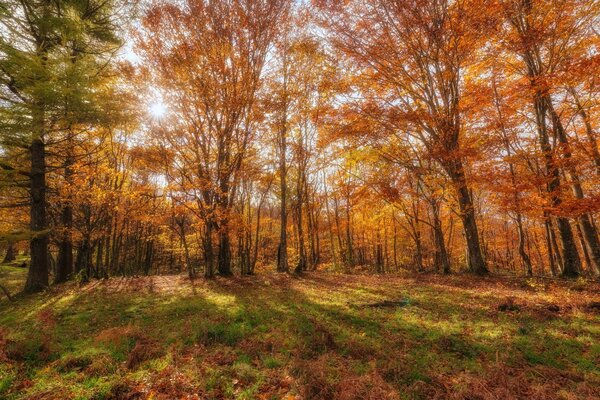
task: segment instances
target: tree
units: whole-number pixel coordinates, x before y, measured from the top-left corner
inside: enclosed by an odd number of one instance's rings
[[[359,113],[379,123],[382,128],[392,132],[404,132],[421,141],[447,174],[455,189],[466,241],[469,270],[479,274],[487,273],[487,266],[482,254],[471,187],[465,165],[466,161],[465,136],[461,101],[464,88],[463,79],[468,60],[473,57],[480,43],[482,29],[488,29],[485,16],[477,11],[481,5],[476,1],[453,2],[449,1],[377,1],[366,4],[357,0],[344,7],[337,7],[337,2],[332,2],[326,23],[335,36],[334,43],[351,61],[359,66],[358,77],[366,85],[358,85],[366,102],[357,106]]]
[[[503,3],[505,15],[510,24],[507,41],[511,51],[519,57],[523,66],[518,72],[528,79],[532,94],[532,101],[540,146],[543,153],[547,179],[547,189],[554,214],[564,205],[564,195],[561,191],[561,168],[568,174],[574,196],[580,200],[585,199],[581,179],[572,160],[573,155],[570,141],[560,115],[555,106],[556,76],[573,57],[579,45],[594,22],[598,6],[597,2],[587,3],[567,0],[551,3],[547,3],[528,0],[516,0]],[[556,216],[563,260],[563,276],[576,276],[581,273],[582,267],[573,232],[568,219],[564,212]],[[595,271],[600,271],[600,240],[588,213],[580,212],[577,218]],[[559,144],[555,147],[550,141],[550,133]]]
[[[159,88],[163,99],[177,116],[168,120],[169,126],[164,125],[155,131],[165,150],[173,154],[170,178],[179,180],[179,190],[198,205],[194,213],[203,221],[205,276],[213,276],[214,236],[218,244],[217,265],[219,274],[232,275],[231,223],[234,201],[240,184],[240,172],[253,136],[255,123],[254,116],[258,91],[263,83],[262,74],[268,52],[277,34],[279,23],[286,15],[288,5],[287,1],[244,0],[212,1],[190,0],[177,5],[169,3],[154,3],[143,16],[143,30],[138,39],[142,56],[148,67],[146,76]]]
[[[29,150],[29,170],[20,172],[29,179],[31,264],[25,290],[38,291],[48,286],[48,238],[49,228],[47,204],[47,168],[48,162],[47,147],[50,140],[73,124],[88,123],[94,120],[93,114],[97,106],[98,94],[93,85],[106,62],[101,59],[119,46],[111,16],[112,2],[46,1],[8,1],[3,3],[1,19],[2,29],[0,40],[0,80],[2,84],[2,114],[3,146]],[[5,165],[4,169],[13,168]]]

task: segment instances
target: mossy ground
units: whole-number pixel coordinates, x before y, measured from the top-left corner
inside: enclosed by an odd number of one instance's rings
[[[47,293],[0,300],[0,399],[170,399],[177,398],[302,399],[538,398],[600,398],[600,314],[588,304],[600,300],[597,284],[589,283],[458,276],[412,275],[357,276],[318,272],[297,276],[268,274],[251,277],[191,281],[181,276],[115,278],[80,286],[74,283],[52,288]],[[23,283],[25,269],[0,266],[0,282],[14,293]],[[371,306],[385,300],[404,300],[398,305]],[[511,296],[515,306],[503,311],[498,310]]]

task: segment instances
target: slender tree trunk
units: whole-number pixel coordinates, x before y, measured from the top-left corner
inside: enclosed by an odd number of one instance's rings
[[[395,215],[392,215],[393,225],[393,258],[394,268],[397,273],[398,270],[397,249],[397,223]]]
[[[375,240],[376,247],[375,250],[375,261],[377,273],[383,273],[384,271],[383,251],[382,244],[381,234],[379,229],[377,229]]]
[[[90,272],[91,256],[91,245],[90,240],[88,236],[84,236],[82,240],[82,244],[78,250],[76,260],[76,267],[78,271],[84,271],[82,279],[83,282],[88,282],[91,276]]]
[[[333,227],[330,209],[329,204],[329,199],[327,187],[327,184],[324,177],[323,182],[324,180],[325,203],[327,218],[330,247],[331,254],[334,267],[338,267],[338,262],[337,255],[335,247],[335,242],[333,232]]]
[[[285,47],[283,57],[283,94],[281,114],[281,123],[279,135],[279,164],[280,186],[280,206],[281,210],[280,225],[280,237],[277,254],[277,272],[285,273],[289,271],[288,256],[287,249],[288,245],[287,240],[287,144],[288,116],[287,79],[288,75],[287,54],[287,47]]]
[[[516,220],[518,235],[518,251],[522,261],[526,268],[527,275],[532,277],[533,271],[532,264],[530,258],[525,249],[525,235],[522,222],[522,218],[520,212],[517,212]]]
[[[440,268],[444,274],[450,274],[451,270],[449,256],[446,247],[444,235],[440,215],[439,204],[437,200],[434,199],[430,201],[433,220],[433,227],[432,225],[435,247],[436,247],[435,260],[436,268]]]
[[[10,263],[16,259],[16,253],[14,243],[13,241],[8,241],[6,253],[4,258],[2,262],[2,264]]]
[[[594,131],[591,124],[590,119],[586,111],[580,102],[579,98],[574,88],[570,87],[569,90],[570,93],[573,97],[577,108],[577,112],[584,124],[588,141],[589,141],[591,154],[596,168],[596,173],[600,176],[600,150],[599,150],[595,132]]]
[[[344,249],[342,237],[342,233],[339,212],[339,203],[336,195],[334,194],[333,198],[334,200],[334,217],[336,225],[336,234],[338,243],[338,247],[340,251],[340,258],[344,259],[343,264],[344,272],[349,273],[350,271],[350,266],[347,262],[347,255],[342,254],[342,249]]]
[[[346,202],[346,233],[347,251],[347,255],[346,262],[349,268],[354,266],[353,243],[351,229],[351,220],[350,203],[350,199],[347,195]]]
[[[205,266],[205,278],[212,278],[214,275],[214,259],[213,242],[212,233],[213,229],[211,221],[207,221],[205,225],[205,233],[203,237],[204,256]]]
[[[63,231],[62,236],[58,245],[59,249],[58,253],[57,268],[54,282],[59,283],[66,282],[73,272],[73,246],[71,237],[71,233],[73,220],[73,214],[71,204],[66,204],[63,208],[61,214],[61,222]]]
[[[296,209],[297,215],[296,222],[297,220],[298,248],[298,263],[295,268],[295,273],[301,273],[307,269],[307,259],[303,219],[303,209],[304,189],[303,191],[304,183],[302,167],[303,166],[299,165],[299,175],[297,183],[297,205]]]
[[[564,269],[564,265],[562,253],[558,243],[555,231],[555,224],[553,220],[551,220],[550,229],[550,236],[551,240],[552,250],[551,254],[554,256],[555,262],[561,274]]]
[[[592,273],[593,274],[595,274],[594,267],[593,263],[590,257],[582,231],[580,225],[576,224],[575,228],[577,233],[577,236],[579,240],[582,250],[584,258],[584,260],[588,268]]]
[[[256,223],[253,254],[252,258],[250,262],[248,274],[253,276],[258,257],[258,253],[260,241],[260,226],[261,218],[262,204],[262,200],[257,209]]]

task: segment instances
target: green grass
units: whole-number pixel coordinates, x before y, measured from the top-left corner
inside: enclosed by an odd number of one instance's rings
[[[27,269],[15,266],[26,260],[19,256],[17,260],[9,265],[0,265],[0,283],[13,295],[17,293],[22,289],[26,275]],[[5,300],[5,294],[0,292],[0,299]]]
[[[294,397],[313,398],[392,398],[468,397],[475,395],[482,384],[496,399],[537,395],[541,398],[589,397],[600,393],[600,317],[584,308],[587,301],[598,300],[597,284],[571,291],[567,282],[531,290],[529,284],[498,279],[479,280],[475,277],[399,276],[370,277],[312,273],[298,279],[284,274],[190,282],[182,277],[116,278],[79,287],[74,282],[38,295],[17,296],[15,303],[0,299],[0,399],[98,399],[123,398],[136,393],[143,398],[177,398],[195,394],[203,398],[273,399]],[[23,282],[25,270],[1,266],[0,281],[15,294]],[[518,312],[498,312],[498,306],[507,296],[513,296],[524,305]],[[371,302],[408,299],[403,307],[368,307]],[[561,304],[561,313],[547,313],[543,307],[549,303]]]

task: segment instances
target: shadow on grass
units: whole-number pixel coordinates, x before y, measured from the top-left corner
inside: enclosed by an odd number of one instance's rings
[[[558,376],[568,392],[583,393],[599,378],[597,334],[584,332],[583,328],[599,321],[569,316],[544,321],[527,314],[501,314],[490,312],[493,298],[474,305],[470,288],[445,292],[437,286],[406,286],[400,281],[376,279],[340,278],[308,274],[299,278],[282,275],[191,282],[180,277],[121,278],[94,282],[80,289],[72,285],[48,294],[25,297],[12,308],[3,307],[0,324],[7,329],[6,337],[23,352],[14,356],[14,368],[5,373],[11,384],[0,384],[0,397],[4,393],[15,399],[35,397],[45,393],[68,393],[77,398],[109,398],[141,387],[166,395],[193,394],[216,398],[254,398],[268,392],[276,397],[293,391],[307,398],[365,398],[364,393],[378,393],[379,398],[427,398],[462,393],[466,396],[480,383],[495,388],[495,382],[513,382],[497,396],[528,393],[526,387],[546,385],[545,376]],[[408,307],[375,309],[354,306],[373,299],[406,297],[414,299]],[[18,387],[25,378],[32,383],[27,387]],[[503,370],[510,371],[511,376],[499,378]]]

